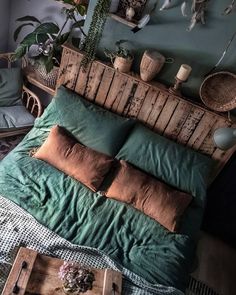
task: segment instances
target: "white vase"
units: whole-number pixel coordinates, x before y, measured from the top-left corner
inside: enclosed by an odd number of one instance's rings
[[[111,1],[110,10],[108,10],[112,13],[113,13],[117,12],[119,4],[119,0],[113,0]]]

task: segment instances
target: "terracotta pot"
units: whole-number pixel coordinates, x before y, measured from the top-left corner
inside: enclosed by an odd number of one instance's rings
[[[114,68],[120,71],[121,72],[126,73],[130,72],[131,66],[132,66],[133,58],[132,59],[130,58],[125,58],[117,56],[116,56],[114,61],[113,64]]]
[[[148,82],[146,81],[151,81],[161,70],[166,60],[164,56],[157,51],[151,50],[146,50],[143,55],[140,66],[140,75],[142,80]]]

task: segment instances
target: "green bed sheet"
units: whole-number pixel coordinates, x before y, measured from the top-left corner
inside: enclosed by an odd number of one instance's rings
[[[30,213],[42,224],[66,239],[76,244],[94,247],[104,252],[130,270],[146,279],[150,283],[154,284],[158,283],[184,290],[188,280],[188,274],[191,268],[195,245],[194,239],[187,235],[170,233],[155,221],[129,206],[111,199],[107,199],[97,193],[92,192],[81,184],[44,162],[28,156],[33,147],[40,146],[47,136],[49,130],[34,128],[17,147],[0,164],[0,194],[16,203]]]

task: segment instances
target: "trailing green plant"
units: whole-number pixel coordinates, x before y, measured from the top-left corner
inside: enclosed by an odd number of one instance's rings
[[[86,69],[87,65],[93,60],[94,60],[97,48],[100,41],[109,11],[111,0],[98,0],[94,10],[91,23],[88,32],[87,36],[85,38],[82,43],[81,48],[84,52],[85,53],[81,63],[83,68]]]
[[[133,59],[133,54],[131,50],[121,45],[128,42],[127,40],[119,40],[115,43],[116,49],[117,50],[113,51],[106,49],[104,49],[104,54],[112,60],[116,57],[121,57],[127,59]]]
[[[76,42],[78,40],[72,38],[71,33],[73,28],[80,28],[81,32],[85,35],[82,29],[83,23],[84,25],[84,20],[77,20],[78,15],[83,16],[86,12],[86,7],[80,4],[76,4],[73,0],[62,0],[63,4],[68,4],[71,6],[69,8],[65,7],[62,8],[62,11],[65,15],[65,20],[61,28],[57,24],[53,22],[48,22],[42,23],[40,20],[33,16],[25,16],[15,20],[21,23],[17,28],[14,33],[14,40],[17,40],[22,29],[26,27],[32,27],[32,32],[26,35],[20,43],[15,51],[14,57],[17,59],[21,58],[27,55],[35,60],[35,62],[39,64],[43,64],[49,73],[53,68],[53,66],[60,64],[62,52],[62,44],[69,40]],[[73,23],[71,27],[68,31],[64,32],[64,30],[69,20],[71,20]]]

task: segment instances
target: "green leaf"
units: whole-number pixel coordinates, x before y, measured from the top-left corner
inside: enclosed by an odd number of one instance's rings
[[[84,16],[85,15],[87,10],[86,6],[79,4],[77,6],[76,4],[76,9],[78,13],[82,16]]]
[[[29,21],[36,22],[40,24],[42,23],[35,17],[33,16],[28,16],[30,15],[26,16],[16,19],[16,21]]]
[[[31,23],[25,23],[27,24],[23,24],[18,27],[15,31],[14,34],[14,41],[16,41],[18,37],[20,32],[21,32],[22,28],[26,26],[35,26]]]
[[[70,33],[71,32],[67,32],[63,34],[58,38],[57,37],[56,42],[61,45],[62,44],[63,44],[68,40]]]
[[[13,57],[15,59],[19,59],[25,55],[27,51],[27,46],[25,45],[20,45],[15,51]]]
[[[28,46],[28,47],[32,45],[37,43],[37,34],[34,32],[33,32],[29,34],[21,41],[21,43],[19,44],[23,45]]]
[[[55,23],[47,22],[49,23],[44,23],[38,26],[35,30],[36,33],[41,34],[48,34],[46,33],[52,34],[56,34],[58,33],[60,29],[59,29],[58,25],[54,24]]]
[[[53,60],[51,56],[50,56],[46,59],[45,59],[44,63],[47,73],[51,72],[51,70],[52,70],[54,65]]]
[[[48,39],[49,38],[48,35],[44,34],[38,34],[37,32],[36,37],[36,43],[35,41],[36,44],[41,43],[45,43]]]
[[[85,22],[85,20],[81,20],[76,22],[72,25],[72,29],[73,28],[83,27]]]
[[[63,3],[67,4],[74,5],[74,1],[72,0],[63,0]]]

